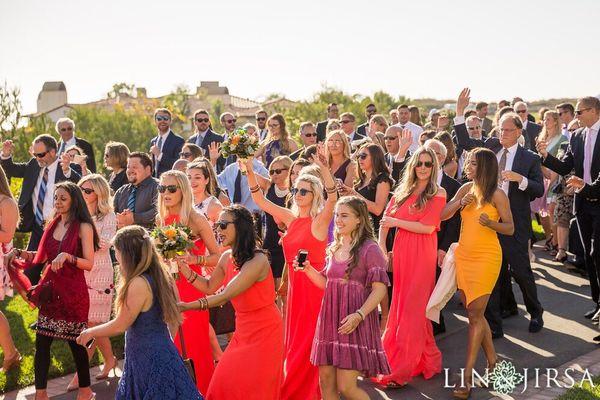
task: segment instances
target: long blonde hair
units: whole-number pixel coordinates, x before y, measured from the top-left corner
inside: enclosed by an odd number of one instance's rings
[[[90,174],[81,178],[77,185],[81,187],[83,183],[88,182],[91,186],[97,196],[97,220],[100,220],[108,214],[113,211],[112,198],[110,194],[110,188],[108,183],[102,175],[98,174]]]
[[[164,172],[161,176],[161,183],[165,177],[172,177],[176,182],[176,184],[181,192],[182,197],[179,214],[179,222],[184,225],[188,224],[191,215],[193,211],[193,196],[190,183],[187,177],[183,172],[175,170],[171,170]],[[168,215],[168,211],[163,199],[163,194],[159,193],[158,200],[158,216],[160,225],[165,225],[165,219]]]
[[[558,112],[557,112],[553,110],[549,110],[544,113],[544,119],[546,115],[547,116],[550,116],[555,123],[556,128],[556,133],[554,136],[560,135],[562,133],[561,131],[561,127],[560,118]],[[545,125],[544,123],[541,131],[539,135],[539,139],[537,140],[542,140],[544,141],[548,139],[549,135],[549,133],[546,127],[546,123]]]
[[[419,160],[420,155],[425,154],[429,155],[433,163],[431,174],[425,189],[421,192],[415,205],[416,209],[423,210],[428,200],[434,197],[438,191],[437,178],[439,165],[434,151],[423,146],[420,146],[410,158],[404,170],[403,175],[397,188],[394,193],[395,207],[400,207],[413,193],[416,188],[418,181],[416,173],[416,166]]]
[[[314,218],[321,210],[324,202],[323,191],[323,185],[320,180],[316,177],[303,172],[302,169],[295,183],[296,188],[299,182],[305,182],[310,184],[313,196],[313,198],[310,212],[310,216]],[[297,205],[295,201],[295,196],[293,196],[291,210],[295,216],[299,216],[299,210]]]
[[[117,287],[117,295],[114,308],[117,315],[122,307],[127,307],[126,300],[129,287],[134,278],[146,273],[151,277],[155,290],[153,290],[153,301],[157,301],[160,305],[163,321],[169,325],[179,325],[182,320],[181,315],[177,307],[177,298],[175,292],[175,283],[166,266],[162,265],[158,254],[151,238],[144,228],[136,225],[121,228],[116,234],[114,241],[115,248],[120,254],[122,263],[120,266],[121,278]]]
[[[329,141],[333,140],[333,136],[338,135],[342,142],[343,152],[343,156],[345,160],[350,159],[350,147],[347,136],[343,130],[339,129],[328,133],[325,140],[325,147],[327,155],[329,166],[332,162],[332,156],[329,151]]]

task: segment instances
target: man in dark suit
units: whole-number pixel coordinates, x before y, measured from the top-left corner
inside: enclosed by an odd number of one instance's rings
[[[525,140],[525,145],[524,147],[535,152],[536,150],[536,144],[537,138],[543,127],[529,120],[528,119],[528,108],[527,104],[521,101],[519,101],[514,104],[515,111],[521,120],[523,125],[523,133]]]
[[[315,125],[311,122],[303,122],[300,126],[300,136],[303,143],[303,146],[299,149],[291,154],[290,158],[295,161],[307,147],[311,145],[316,144],[317,140],[317,135]]]
[[[162,173],[171,169],[174,163],[178,158],[184,144],[186,140],[172,132],[170,128],[172,120],[171,112],[165,108],[158,108],[154,114],[154,118],[158,131],[158,135],[152,138],[150,144],[150,151],[154,168],[153,176],[159,178]]]
[[[367,105],[365,110],[366,122],[362,124],[357,127],[357,133],[365,137],[367,136],[367,128],[369,124],[371,117],[377,113],[376,106],[372,103],[371,103]]]
[[[69,118],[60,118],[56,123],[55,128],[56,132],[60,135],[60,139],[58,143],[58,151],[57,155],[60,157],[70,146],[76,146],[81,149],[86,157],[86,165],[88,170],[94,174],[96,171],[96,163],[93,149],[90,143],[85,140],[75,136],[74,134],[75,128],[75,122]]]
[[[481,120],[481,126],[484,132],[488,134],[492,131],[493,123],[491,119],[487,117],[488,111],[488,103],[484,102],[478,102],[475,109],[477,117]]]
[[[257,129],[257,133],[258,137],[261,142],[266,139],[268,132],[267,126],[267,122],[268,116],[266,111],[261,109],[259,109],[255,114],[255,118]]]
[[[196,130],[194,134],[186,142],[195,144],[203,149],[205,157],[209,158],[209,146],[215,143],[221,143],[225,140],[221,135],[212,131],[210,127],[210,118],[207,110],[199,109],[194,114],[194,123]],[[220,170],[224,169],[225,161],[221,156],[217,162],[217,168]]]
[[[337,119],[339,115],[338,107],[336,103],[330,103],[327,107],[327,119],[323,121],[318,122],[316,127],[317,137],[318,142],[324,142],[326,135],[326,128],[329,120],[333,119]]]
[[[64,153],[61,157],[57,157],[57,142],[51,135],[39,135],[33,141],[32,149],[34,157],[25,163],[15,163],[12,158],[14,147],[12,141],[8,140],[3,143],[0,163],[4,169],[8,177],[16,177],[23,178],[22,187],[18,202],[21,216],[19,231],[24,232],[31,232],[27,250],[36,250],[38,246],[43,233],[44,225],[52,217],[54,189],[56,184],[67,180],[76,183],[81,179],[81,166],[71,163],[68,154]],[[38,268],[30,268],[25,273],[34,285],[39,281],[42,266]]]
[[[449,248],[452,243],[458,242],[461,222],[460,213],[457,212],[452,218],[441,222],[440,229],[437,234],[438,238],[438,250],[436,274],[436,280],[441,272],[440,267]],[[436,139],[428,139],[423,146],[432,150],[436,155],[440,168],[438,172],[438,185],[445,189],[447,202],[453,198],[460,187],[460,183],[446,174],[441,167],[446,159],[447,155],[447,149],[443,143]],[[432,322],[434,334],[445,333],[445,325],[443,316],[440,312],[440,323]]]
[[[354,150],[353,148],[357,144],[352,142],[357,142],[365,138],[365,136],[359,134],[355,129],[356,125],[356,120],[355,115],[349,112],[346,112],[340,115],[340,120],[341,130],[346,134],[350,148],[351,154]]]
[[[538,150],[543,158],[543,165],[561,175],[568,175],[574,168],[575,176],[583,180],[585,187],[579,192],[574,195],[574,209],[579,231],[585,252],[585,263],[589,278],[592,297],[596,307],[585,314],[586,318],[598,318],[600,311],[600,252],[597,245],[600,241],[600,202],[587,186],[593,185],[593,181],[600,173],[600,141],[598,137],[600,126],[600,100],[594,97],[585,97],[576,102],[575,113],[583,128],[574,132],[570,140],[569,147],[561,161],[547,152],[547,144],[544,140],[538,143]]]
[[[457,116],[454,121],[458,144],[466,150],[482,146],[492,150],[497,156],[499,163],[499,186],[508,196],[515,227],[513,236],[498,235],[503,255],[502,265],[499,278],[489,300],[486,316],[494,338],[503,337],[501,302],[505,308],[504,312],[513,315],[517,314],[517,305],[511,290],[511,276],[515,279],[522,292],[526,308],[531,317],[528,331],[533,333],[541,331],[544,323],[542,318],[543,310],[537,296],[537,290],[529,259],[528,248],[532,232],[530,202],[544,194],[543,178],[540,159],[538,155],[518,145],[518,139],[522,133],[522,121],[515,113],[506,113],[499,122],[500,138],[490,137],[486,141],[470,138],[464,122],[464,111],[469,103],[470,89],[464,89],[459,96],[457,104]]]

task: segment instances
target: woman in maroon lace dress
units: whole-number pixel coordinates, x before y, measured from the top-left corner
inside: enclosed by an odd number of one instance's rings
[[[79,378],[79,392],[76,400],[86,400],[96,398],[90,387],[89,359],[85,348],[74,341],[87,326],[89,305],[89,296],[84,271],[93,269],[94,253],[99,247],[99,237],[79,187],[72,182],[64,182],[56,185],[54,196],[55,217],[46,227],[37,252],[25,251],[14,249],[9,254],[8,261],[12,262],[15,257],[19,257],[24,263],[45,264],[39,284],[34,288],[25,280],[20,279],[14,281],[25,285],[31,300],[39,309],[38,319],[33,328],[36,332],[36,349],[34,361],[36,396],[36,400],[47,400],[48,396],[46,391],[48,372],[51,360],[50,348],[54,339],[66,340],[72,352]]]

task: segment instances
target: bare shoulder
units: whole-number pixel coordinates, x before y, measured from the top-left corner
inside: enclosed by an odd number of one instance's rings
[[[439,186],[436,195],[436,197],[443,197],[445,200],[446,196],[446,191],[443,187]]]

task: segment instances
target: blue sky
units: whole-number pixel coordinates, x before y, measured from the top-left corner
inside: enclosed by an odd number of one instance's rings
[[[371,94],[378,90],[411,97],[454,98],[462,86],[471,86],[473,99],[493,101],[518,95],[527,99],[592,95],[600,94],[600,46],[600,1],[589,0],[557,1],[425,1],[284,0],[230,1],[119,1],[87,2],[62,0],[44,1],[18,1],[0,0],[0,79],[21,87],[25,112],[35,111],[35,101],[44,81],[61,80],[67,84],[69,102],[78,103],[96,100],[104,96],[114,83],[123,81],[147,88],[149,97],[165,94],[181,83],[194,89],[201,80],[218,80],[237,96],[256,98],[278,91],[293,99],[307,99],[325,83],[352,93]]]

